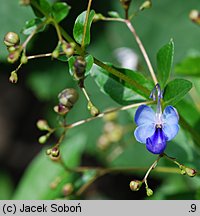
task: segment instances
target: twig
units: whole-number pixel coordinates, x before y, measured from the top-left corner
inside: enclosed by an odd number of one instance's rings
[[[154,102],[152,101],[145,101],[147,102],[143,102],[129,105],[117,108],[112,109],[105,112],[99,114],[98,116],[92,117],[82,120],[76,122],[65,126],[65,128],[73,128],[75,127],[91,121],[102,117],[105,115],[110,114],[110,113],[119,111],[126,110],[137,107],[144,104],[150,104]]]
[[[85,40],[87,29],[88,20],[90,11],[90,7],[91,7],[92,0],[89,0],[88,3],[87,12],[86,13],[86,17],[84,25],[83,36],[81,44],[81,46],[84,50],[85,43]]]

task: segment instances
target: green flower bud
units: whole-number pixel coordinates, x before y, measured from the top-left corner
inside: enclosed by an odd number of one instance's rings
[[[99,111],[92,103],[91,101],[89,102],[88,103],[88,109],[89,109],[92,116],[96,116],[99,115],[100,112]]]
[[[153,195],[153,191],[149,188],[146,188],[147,197],[148,196],[152,196]]]
[[[20,0],[19,3],[21,5],[26,6],[30,5],[30,0]]]
[[[142,11],[142,10],[151,8],[152,4],[152,2],[150,1],[147,1],[143,2],[143,3],[140,7],[139,9]]]
[[[130,182],[130,189],[133,191],[138,191],[142,185],[142,182],[138,180],[134,180]]]
[[[108,139],[107,135],[104,134],[100,136],[97,143],[97,147],[101,150],[103,151],[107,149],[110,145],[111,144],[109,139]]]
[[[12,83],[17,83],[18,79],[18,75],[17,75],[16,71],[12,71],[10,77],[9,76],[9,81]]]
[[[105,18],[105,16],[104,16],[100,13],[96,14],[95,14],[93,18],[93,22],[96,22],[100,20],[104,20]]]
[[[13,32],[9,32],[5,35],[4,40],[4,44],[9,47],[12,46],[18,45],[20,43],[20,39],[17,33]]]
[[[111,112],[109,113],[104,115],[103,117],[104,121],[115,121],[116,120],[118,115],[117,112]],[[108,109],[107,111],[109,111]]]
[[[38,120],[36,126],[37,124],[37,128],[42,131],[49,131],[51,129],[48,124],[46,120]]]
[[[68,183],[64,185],[62,189],[62,192],[64,196],[68,196],[68,195],[72,194],[72,193],[74,189],[73,185],[70,183]]]
[[[18,49],[20,47],[17,45],[15,46],[13,46],[7,47],[8,52],[11,53]]]
[[[186,174],[191,177],[194,177],[196,175],[197,171],[196,170],[192,168],[186,167],[185,170]]]
[[[48,138],[46,135],[42,135],[44,136],[39,137],[38,142],[41,144],[47,143],[46,142]]]
[[[58,58],[59,56],[59,50],[55,49],[52,53],[52,57],[54,58]]]
[[[22,64],[26,64],[28,61],[28,60],[27,56],[23,53],[21,58],[20,61]]]
[[[189,18],[195,23],[200,25],[200,12],[197,10],[192,10],[189,15]]]
[[[52,149],[47,149],[46,152],[47,155],[51,155]]]
[[[64,89],[63,91],[59,93],[58,97],[59,101],[59,105],[60,104],[68,108],[69,109],[71,109],[76,102],[78,100],[79,96],[76,90],[72,88],[67,88],[69,89]]]

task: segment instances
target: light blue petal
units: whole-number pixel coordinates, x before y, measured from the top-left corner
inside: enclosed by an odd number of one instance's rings
[[[137,125],[148,124],[156,123],[155,122],[155,113],[152,109],[152,108],[146,105],[142,105],[140,106],[139,106],[135,114],[135,119],[134,119]]]
[[[155,128],[154,124],[144,124],[139,126],[135,129],[134,134],[134,135],[137,141],[141,143],[145,143],[144,144],[146,143],[146,139],[149,137],[150,137],[154,134],[155,130]]]
[[[178,112],[177,112],[176,108],[175,108],[172,106],[167,106],[164,111],[163,114],[163,119],[164,123],[169,124],[178,124],[179,118]]]
[[[177,124],[164,124],[162,130],[163,128],[163,131],[165,134],[167,138],[167,141],[169,141],[173,139],[177,134],[179,130],[179,125]]]

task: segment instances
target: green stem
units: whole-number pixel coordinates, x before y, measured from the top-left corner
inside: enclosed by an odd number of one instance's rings
[[[150,92],[148,89],[141,85],[135,80],[127,76],[116,69],[111,67],[112,66],[107,65],[95,58],[94,59],[94,63],[107,71],[120,79],[126,82],[126,83],[136,87],[139,90],[145,94],[146,98],[149,98]]]
[[[85,22],[84,25],[83,36],[81,46],[84,51],[85,48],[85,40],[87,29],[88,20],[91,6],[92,0],[89,0],[87,9]]]
[[[126,110],[137,107],[144,104],[151,104],[154,102],[152,101],[145,101],[147,102],[143,102],[129,105],[121,107],[115,108],[105,112],[101,113],[98,115],[94,117],[91,117],[87,119],[81,120],[71,124],[65,126],[65,128],[72,128],[86,123],[92,121],[96,119],[101,118],[105,115],[110,114],[110,113],[119,111]]]

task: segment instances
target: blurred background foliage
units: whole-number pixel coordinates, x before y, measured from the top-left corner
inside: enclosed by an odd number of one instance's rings
[[[7,51],[2,41],[0,46],[0,94],[1,98],[0,105],[0,127],[1,131],[0,144],[0,199],[47,199],[64,198],[63,186],[71,182],[74,186],[84,184],[84,178],[89,178],[87,173],[81,177],[71,173],[67,173],[57,164],[52,163],[45,154],[43,147],[36,140],[41,134],[36,128],[36,121],[41,118],[48,119],[49,124],[55,126],[57,122],[57,116],[52,109],[57,102],[57,94],[66,87],[76,88],[80,96],[79,100],[67,117],[67,124],[89,117],[86,100],[69,74],[67,63],[48,58],[32,60],[19,71],[19,81],[17,85],[13,85],[8,82],[9,73],[17,66],[8,65],[6,61]],[[185,77],[193,82],[194,86],[190,92],[176,107],[198,134],[200,130],[200,67],[195,75],[190,75],[189,71],[182,73],[176,65],[189,56],[200,56],[200,28],[189,20],[188,15],[191,9],[200,9],[199,0],[182,1],[164,0],[166,1],[153,0],[153,7],[149,10],[145,10],[133,19],[133,23],[149,55],[151,62],[155,67],[156,59],[156,52],[173,37],[175,48],[173,77]],[[133,122],[134,114],[134,109],[129,112],[124,111],[119,113],[117,123],[128,130],[120,142],[114,143],[108,149],[104,151],[98,147],[98,141],[103,131],[104,121],[100,119],[72,129],[68,132],[61,151],[66,164],[73,167],[81,165],[115,167],[148,167],[155,160],[155,156],[146,151],[145,146],[136,142],[133,133],[135,126]],[[141,70],[148,76],[148,71],[133,36],[122,23],[106,22],[98,22],[92,25],[91,38],[91,43],[88,49],[89,53],[103,61],[111,62],[119,66],[114,50],[121,47],[127,47],[133,50],[138,56]],[[200,199],[200,180],[199,176],[192,178],[183,175],[152,172],[148,185],[154,190],[154,196],[148,199]],[[145,173],[141,172],[124,174],[120,173],[108,174],[98,180],[83,194],[78,198],[87,199],[147,199],[143,189],[138,192],[130,192],[129,183],[132,179],[141,179]],[[23,42],[24,38],[21,31],[26,21],[35,17],[30,7],[20,7],[18,0],[10,1],[0,0],[1,5],[0,10],[1,17],[0,22],[1,27],[0,34],[2,40],[6,32],[13,31],[18,32]],[[200,148],[194,142],[189,132],[182,129],[174,140],[168,144],[166,153],[176,158],[179,162],[200,170]],[[28,49],[28,55],[51,52],[57,44],[57,37],[54,29],[50,27],[42,33],[37,34]],[[88,91],[96,106],[102,111],[110,107],[120,106],[107,96],[100,92],[92,77],[87,77],[86,84]],[[71,36],[75,19],[81,12],[87,8],[87,1],[68,0],[67,3],[72,7],[68,16],[61,24]],[[123,15],[123,11],[118,0],[108,1],[93,0],[92,8],[97,12],[107,15],[107,11],[117,11]],[[134,0],[130,10],[134,10],[140,6],[142,1]],[[53,189],[49,186],[59,177],[62,177],[58,186]],[[175,166],[162,158],[159,165],[170,166]],[[51,146],[55,141],[57,137],[52,137],[46,146]]]

